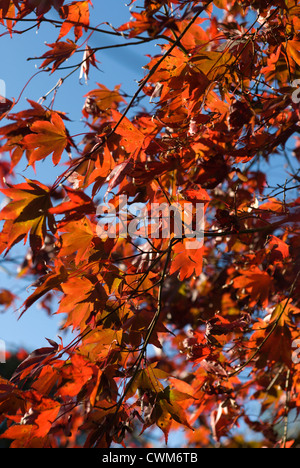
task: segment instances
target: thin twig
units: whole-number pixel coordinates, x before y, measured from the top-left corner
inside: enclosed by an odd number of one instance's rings
[[[117,406],[116,413],[117,413],[121,406],[125,398],[133,383],[136,378],[140,368],[141,363],[144,357],[149,343],[154,330],[157,324],[160,317],[162,306],[162,293],[167,270],[172,250],[172,240],[170,240],[169,245],[167,250],[167,254],[159,285],[158,297],[157,302],[157,308],[153,318],[148,328],[146,336],[143,344],[142,349],[134,365],[134,372],[132,376],[126,386]]]

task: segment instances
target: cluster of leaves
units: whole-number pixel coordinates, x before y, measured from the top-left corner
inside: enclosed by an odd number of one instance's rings
[[[247,446],[247,439],[233,430],[242,423],[253,432],[253,447],[290,447],[297,442],[288,440],[289,414],[300,415],[299,391],[300,373],[297,345],[300,313],[300,250],[298,172],[293,165],[299,162],[299,104],[293,101],[293,82],[300,78],[300,8],[295,0],[216,0],[212,1],[164,0],[144,0],[142,10],[131,0],[132,19],[112,32],[127,43],[159,41],[162,53],[150,58],[135,95],[127,102],[118,85],[111,90],[100,84],[84,97],[82,115],[88,129],[80,151],[67,129],[69,122],[65,113],[29,100],[30,108],[13,114],[14,101],[4,102],[1,118],[10,121],[0,129],[3,154],[9,154],[9,162],[1,161],[2,193],[9,199],[0,216],[3,221],[0,249],[5,258],[20,241],[31,249],[21,268],[22,277],[36,275],[35,289],[23,305],[22,314],[38,301],[49,311],[50,301],[59,301],[55,313],[63,315],[63,329],[72,330],[75,336],[69,344],[48,340],[50,345],[32,352],[19,366],[11,379],[0,378],[0,422],[5,419],[7,428],[2,438],[11,439],[13,447],[108,447],[115,443],[133,447],[150,426],[158,426],[167,442],[170,431],[184,427],[188,446],[207,447],[222,444],[227,447]],[[121,215],[121,199],[126,194],[129,212],[131,205],[202,203],[205,210],[204,244],[199,248],[187,248],[187,238],[177,239],[173,225],[169,238],[149,234],[145,243],[129,235],[103,238],[98,235],[97,207],[104,195]],[[1,22],[13,36],[15,25],[31,17],[40,28],[44,21],[60,27],[59,35],[42,57],[41,68],[54,74],[66,60],[83,48],[77,44],[82,35],[98,29],[90,26],[91,1],[0,0]],[[67,170],[50,186],[28,179],[20,183],[7,182],[23,158],[33,168],[51,155],[54,166],[73,151],[79,153],[75,159],[66,158]],[[286,181],[272,190],[265,168],[286,162]],[[73,66],[88,78],[90,65],[97,67],[96,49],[84,44],[82,64]],[[259,402],[260,414],[255,419],[247,409],[252,400]],[[45,15],[53,6],[61,19],[49,21]],[[286,144],[293,145],[294,157],[291,164]],[[142,98],[150,102],[150,111],[139,106]],[[164,221],[159,218],[155,233],[163,231]],[[9,305],[12,298],[3,295],[3,303]]]

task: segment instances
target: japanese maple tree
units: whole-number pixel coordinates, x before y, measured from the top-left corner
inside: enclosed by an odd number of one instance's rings
[[[300,151],[300,6],[297,0],[145,0],[131,0],[126,23],[112,26],[103,18],[94,18],[92,1],[0,0],[0,21],[2,34],[25,34],[30,26],[41,29],[46,25],[54,28],[40,60],[40,70],[59,77],[56,85],[37,102],[29,98],[25,109],[15,112],[18,96],[0,99],[1,126],[1,192],[5,201],[0,216],[2,223],[0,250],[4,261],[13,257],[15,248],[24,249],[18,276],[35,287],[20,308],[20,317],[38,303],[47,314],[61,314],[63,322],[56,341],[46,337],[45,346],[30,353],[20,363],[11,378],[0,377],[0,423],[6,426],[0,438],[9,439],[11,448],[72,448],[139,447],[152,444],[148,436],[155,427],[165,445],[171,434],[184,431],[183,447],[285,448],[298,446],[300,435],[289,431],[290,422],[299,420],[300,360],[300,225],[299,171]],[[79,141],[72,131],[72,117],[56,105],[56,95],[67,86],[71,73],[88,81],[91,68],[97,72],[103,48],[157,44],[156,55],[145,56],[144,74],[131,97],[117,80],[109,88],[101,83],[101,73],[93,90],[73,97],[82,103],[82,134]],[[170,221],[168,237],[163,235],[165,219],[156,217],[142,227],[143,217],[137,217],[137,237],[129,228],[136,219],[133,210],[140,203],[148,216],[153,205],[170,207],[201,206],[204,219],[201,244],[189,247],[189,235],[177,236],[176,212]],[[39,167],[42,162],[59,170],[59,177],[46,183],[39,181]],[[7,312],[18,301],[8,289],[1,289],[0,302]],[[117,45],[95,46],[94,32],[119,39]],[[116,214],[113,227],[98,206],[112,206]],[[33,167],[37,178],[19,177],[18,167]],[[270,168],[278,167],[278,179],[270,178]],[[72,339],[66,342],[64,330],[72,331]]]

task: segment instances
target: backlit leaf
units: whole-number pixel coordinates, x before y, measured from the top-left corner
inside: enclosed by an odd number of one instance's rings
[[[2,210],[0,214],[0,218],[5,221],[1,237],[1,251],[9,251],[13,245],[24,239],[24,244],[29,236],[30,246],[34,252],[41,248],[47,232],[47,223],[51,230],[55,230],[53,217],[47,211],[52,205],[50,197],[50,191],[48,187],[36,181],[31,181],[27,179],[26,183],[22,183],[14,186],[13,188],[1,189],[2,193],[11,200]]]
[[[62,119],[57,113],[53,113],[51,117],[51,122],[39,121],[34,122],[31,128],[32,133],[28,135],[24,138],[24,143],[27,149],[32,150],[29,159],[29,164],[33,164],[37,161],[45,158],[52,153],[52,160],[54,165],[58,164],[64,151],[69,143],[65,127]]]

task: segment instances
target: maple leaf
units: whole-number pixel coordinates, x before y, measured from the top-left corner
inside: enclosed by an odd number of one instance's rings
[[[145,136],[127,117],[123,117],[122,114],[115,110],[111,111],[113,117],[115,121],[118,125],[115,131],[115,133],[121,136],[121,145],[125,148],[126,152],[130,154],[135,159],[138,155],[144,146]],[[122,123],[118,124],[119,120]]]
[[[241,415],[241,409],[237,406],[236,402],[229,398],[225,401],[220,403],[217,410],[212,412],[211,417],[211,421],[213,436],[216,440],[220,440],[221,436],[227,433],[228,428],[232,428],[236,423],[238,419]]]
[[[39,68],[46,68],[50,63],[54,62],[52,67],[51,74],[66,60],[73,55],[77,48],[77,45],[72,41],[68,39],[66,42],[60,41],[50,44],[45,44],[52,49],[44,54],[40,57],[45,59]]]
[[[17,386],[10,381],[0,377],[0,406],[1,414],[8,414],[6,415],[14,414],[14,411],[19,411],[17,410],[25,411],[26,405],[23,399]]]
[[[57,313],[62,313],[67,314],[67,318],[64,324],[64,327],[72,326],[73,330],[79,327],[85,328],[87,322],[99,312],[101,313],[107,301],[107,294],[103,286],[99,282],[95,284],[96,278],[87,278],[82,275],[79,277],[70,278],[61,285],[64,295],[60,303],[60,307]],[[81,290],[80,297],[77,296],[76,291]]]
[[[94,361],[103,358],[107,357],[108,353],[114,354],[114,349],[118,350],[122,343],[123,331],[97,327],[97,329],[93,330],[86,339],[82,348],[82,353]]]
[[[122,31],[131,30],[128,37],[131,38],[135,37],[140,34],[146,31],[148,32],[150,36],[154,36],[160,32],[163,28],[163,24],[160,24],[152,15],[145,11],[141,12],[143,13],[132,12],[132,16],[136,21],[131,21],[126,23],[118,28],[118,31]]]
[[[199,186],[196,188],[183,190],[182,193],[185,197],[188,200],[192,202],[202,203],[206,204],[210,201],[211,197],[208,195],[207,191]]]
[[[90,380],[93,374],[93,370],[91,365],[89,365],[89,361],[82,356],[78,354],[74,354],[71,358],[71,364],[66,368],[62,370],[62,376],[66,382],[63,387],[60,388],[60,394],[63,396],[74,396],[78,395],[83,386]]]
[[[69,223],[61,229],[65,232],[61,235],[62,245],[59,255],[62,257],[68,255],[76,253],[75,260],[75,264],[78,265],[82,261],[88,257],[90,253],[92,245],[92,240],[95,234],[94,229],[92,224],[87,218],[78,221],[74,221]]]
[[[0,97],[0,121],[4,116],[5,118],[5,114],[12,108],[14,103],[10,100],[1,96]]]
[[[92,90],[84,96],[87,98],[87,102],[90,102],[90,109],[86,104],[83,109],[83,114],[87,117],[91,114],[97,116],[102,115],[111,114],[111,109],[116,110],[121,103],[126,103],[125,99],[121,96],[120,91],[120,85],[115,86],[114,90],[110,90],[104,84],[97,83],[98,87],[97,89]],[[93,108],[91,108],[91,101],[93,104]]]
[[[31,10],[36,9],[36,12],[37,16],[41,16],[48,12],[51,8],[52,7],[53,7],[58,11],[63,4],[65,0],[25,0],[25,7],[31,9]]]
[[[53,216],[48,213],[48,210],[52,205],[50,198],[50,191],[48,187],[36,181],[26,179],[26,183],[22,183],[14,186],[13,188],[1,189],[1,192],[12,200],[1,210],[0,218],[5,221],[1,237],[1,251],[6,250],[6,254],[10,250],[12,246],[24,239],[25,244],[29,233],[30,248],[35,252],[41,248],[47,232],[47,222],[52,232],[56,231]]]
[[[260,350],[259,356],[256,365],[263,368],[265,365],[280,362],[285,363],[289,368],[292,364],[292,330],[294,326],[289,313],[293,312],[293,306],[288,306],[287,301],[282,301],[276,306],[274,308],[270,316],[264,320],[260,320],[254,327],[254,332],[250,340],[251,350],[259,348]]]
[[[2,147],[1,150],[10,152],[13,168],[20,161],[24,151],[28,160],[29,158],[31,150],[26,149],[23,138],[31,133],[30,128],[36,121],[49,121],[53,112],[37,103],[28,99],[31,108],[15,113],[4,114],[7,119],[16,121],[1,128],[2,140],[6,137],[7,141]],[[69,120],[62,112],[55,112],[64,120]]]
[[[11,1],[9,0],[1,0],[0,3],[0,8],[1,16],[5,17],[6,16],[10,6]]]
[[[25,136],[23,141],[26,148],[31,151],[29,158],[29,164],[33,164],[37,161],[45,158],[49,155],[53,153],[52,160],[55,165],[59,164],[63,151],[68,147],[69,139],[62,118],[56,113],[52,113],[51,118],[51,122],[43,121],[37,121],[32,124],[31,129],[31,134]]]
[[[66,199],[60,204],[53,207],[49,209],[49,213],[54,214],[64,214],[64,223],[73,220],[77,220],[82,218],[89,214],[95,213],[96,209],[94,203],[90,197],[82,191],[73,189],[69,187],[64,187],[66,194]]]
[[[135,444],[136,427],[142,423],[142,433],[152,427],[160,428],[167,444],[171,431],[184,430],[187,443],[196,447],[247,446],[243,431],[234,432],[240,422],[261,435],[251,446],[286,448],[292,446],[287,430],[279,441],[277,425],[291,418],[290,411],[299,408],[299,295],[300,209],[293,180],[300,180],[293,166],[299,159],[299,110],[298,101],[300,8],[295,0],[210,1],[162,0],[129,1],[131,6],[139,5],[128,22],[115,29],[104,18],[93,18],[90,0],[0,0],[1,36],[27,33],[23,21],[32,21],[40,27],[46,22],[59,27],[59,39],[49,40],[38,71],[56,71],[79,51],[79,38],[90,32],[81,43],[83,56],[80,65],[70,65],[67,77],[80,68],[80,78],[87,82],[91,68],[96,66],[99,51],[162,39],[158,54],[146,56],[145,77],[138,82],[138,89],[131,97],[118,85],[109,89],[101,82],[84,96],[82,114],[86,128],[79,157],[65,163],[67,167],[48,188],[35,180],[14,186],[15,167],[24,156],[34,170],[36,161],[47,159],[44,164],[58,165],[64,152],[76,147],[68,133],[66,112],[53,111],[57,85],[49,108],[30,100],[30,109],[12,112],[21,99],[0,99],[0,120],[7,119],[7,124],[1,128],[1,153],[7,153],[0,163],[2,193],[11,200],[1,211],[3,228],[0,239],[0,253],[5,251],[4,262],[17,260],[6,255],[14,245],[29,238],[29,249],[21,256],[19,277],[34,279],[20,315],[35,303],[50,315],[58,298],[55,313],[63,314],[62,332],[69,330],[75,336],[67,346],[53,342],[21,358],[20,352],[11,358],[23,359],[11,381],[0,378],[0,423],[5,420],[7,431],[0,437],[11,439],[12,448],[78,447],[84,439],[84,447],[102,448],[117,444],[126,447]],[[121,237],[123,194],[130,209],[142,204],[153,217],[147,225],[154,228],[144,242],[132,235]],[[98,221],[104,196],[119,215],[115,237],[104,240]],[[268,168],[281,163],[278,154],[289,149],[296,135],[295,161],[284,155],[288,177],[285,183],[271,183]],[[108,35],[119,37],[120,43],[91,47],[87,45],[104,24]],[[4,313],[15,299],[9,289],[0,289],[0,306]],[[248,417],[249,394],[256,400],[265,419]],[[175,202],[179,211],[156,217],[154,206],[163,203],[168,208]],[[42,17],[52,10],[58,10],[59,20]],[[203,224],[199,223],[196,205],[201,203]],[[168,235],[158,237],[167,225]],[[214,6],[224,15],[213,15]],[[190,436],[194,424],[196,428],[195,436]],[[147,436],[138,443],[148,444]]]
[[[1,289],[0,296],[0,305],[7,309],[13,304],[17,297],[7,289]]]
[[[11,445],[12,448],[17,448],[26,446],[30,441],[32,437],[32,434],[35,428],[35,426],[31,424],[24,425],[18,424],[19,425],[14,425],[9,427],[4,433],[0,435],[1,440],[2,439],[4,438],[13,440],[13,443]]]
[[[121,183],[124,179],[127,176],[132,173],[131,172],[133,167],[133,162],[131,158],[130,158],[115,166],[107,177],[105,181],[109,184],[106,191],[105,196]]]
[[[168,442],[168,436],[174,420],[177,423],[185,426],[189,429],[193,430],[187,419],[185,412],[180,403],[188,399],[192,398],[190,395],[171,388],[169,386],[159,391],[155,398],[155,403],[151,411],[151,418],[149,422],[145,424],[143,430],[148,426],[154,423],[161,429],[164,434],[166,445]],[[140,386],[144,391],[147,387]]]
[[[66,269],[62,264],[58,263],[59,264],[48,273],[40,278],[37,286],[35,290],[25,301],[23,305],[23,309],[20,315],[20,317],[38,300],[49,292],[54,290],[58,291],[62,291],[62,283],[66,282],[68,278],[68,273]]]
[[[290,56],[293,60],[287,64],[294,70],[295,68],[295,62],[296,64],[296,65],[300,66],[300,41],[294,40],[290,40],[286,42],[287,61]]]
[[[191,278],[192,275],[199,276],[202,270],[203,260],[204,247],[202,246],[198,248],[190,248],[186,245],[193,242],[198,243],[198,240],[191,241],[187,239],[183,239],[183,242],[175,245],[173,249],[174,255],[171,263],[170,270],[170,275],[178,272],[179,279],[182,281]]]
[[[43,398],[40,403],[26,413],[20,423],[9,427],[5,432],[6,438],[15,440],[10,447],[21,448],[25,443],[27,447],[36,448],[41,448],[44,444],[47,436],[51,428],[52,424],[56,418],[60,409],[61,404],[49,398]]]
[[[241,295],[244,288],[245,290],[245,294],[250,294],[250,301],[249,303],[250,307],[255,306],[259,301],[263,307],[267,306],[269,302],[269,296],[273,288],[273,280],[271,276],[267,273],[254,266],[249,270],[239,270],[240,275],[233,279],[233,287],[239,290]]]
[[[285,260],[289,258],[290,256],[289,251],[289,247],[284,241],[273,235],[271,235],[269,239],[269,240],[268,244],[271,250],[270,254],[272,263],[275,262],[280,262]]]
[[[19,365],[13,374],[12,381],[15,383],[19,382],[30,375],[34,368],[35,373],[41,367],[47,362],[53,359],[56,354],[58,350],[59,346],[56,342],[52,342],[50,347],[46,347],[40,348],[34,351],[27,356]]]
[[[59,35],[58,40],[68,34],[70,30],[74,27],[74,32],[76,43],[83,34],[83,27],[86,31],[89,24],[89,19],[90,15],[89,10],[89,4],[92,3],[88,0],[86,1],[75,1],[68,5],[63,6],[60,10],[60,14],[61,18],[65,20],[61,28]]]
[[[6,26],[9,32],[11,37],[12,37],[12,28],[15,23],[16,13],[15,14],[16,7],[19,11],[18,0],[9,1],[11,0],[1,0],[0,3],[0,24],[1,22],[4,26],[4,20],[1,18],[6,17]]]

